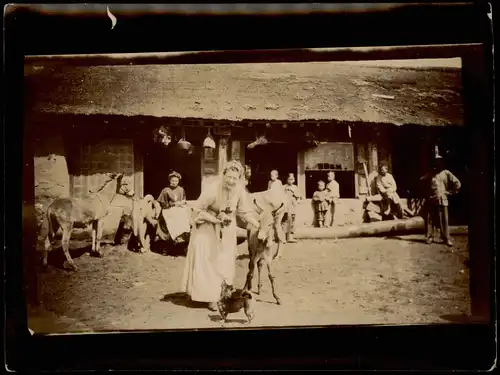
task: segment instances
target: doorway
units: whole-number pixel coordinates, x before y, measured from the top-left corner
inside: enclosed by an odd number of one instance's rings
[[[269,143],[265,145],[258,146],[253,149],[249,149],[245,148],[245,156],[246,164],[251,167],[252,175],[251,180],[248,186],[250,192],[257,192],[267,190],[269,179],[270,181],[270,172],[274,169],[278,171],[280,180],[285,184],[288,173],[293,173],[297,179],[297,150],[289,144],[285,143]]]
[[[169,186],[168,175],[173,171],[180,173],[182,177],[180,184],[184,189],[188,200],[194,200],[198,198],[201,192],[201,157],[198,149],[196,147],[191,155],[186,152],[178,149],[176,144],[173,143],[166,147],[153,143],[148,143],[143,147],[144,185],[144,194],[152,194],[156,199],[164,188]]]

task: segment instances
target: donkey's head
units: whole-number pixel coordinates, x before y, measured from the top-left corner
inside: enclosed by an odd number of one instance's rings
[[[116,186],[113,193],[123,195],[127,197],[133,197],[134,193],[132,186],[128,180],[124,178],[124,173],[119,173],[113,172],[111,173],[104,173],[107,179],[101,188],[96,191],[99,192],[105,189],[111,189],[111,186],[113,186],[113,182],[115,182]]]
[[[254,203],[257,209],[259,217],[259,223],[260,225],[257,237],[260,242],[266,242],[266,245],[269,245],[274,238],[277,230],[277,226],[280,225],[279,220],[279,211],[283,208],[284,204],[282,201],[281,205],[275,209],[269,204],[263,205],[263,208],[254,198]]]
[[[126,178],[123,177],[125,177],[124,173],[115,173],[115,175],[114,179],[116,179],[117,183],[116,190],[116,194],[125,195],[123,196],[129,197],[133,197],[135,193],[133,189],[133,185],[132,185],[130,180]]]

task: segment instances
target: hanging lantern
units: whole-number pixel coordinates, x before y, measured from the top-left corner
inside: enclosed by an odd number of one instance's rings
[[[203,147],[208,148],[215,149],[216,147],[215,141],[214,140],[210,132],[210,128],[209,127],[208,133],[203,143]]]
[[[166,147],[167,146],[171,143],[172,139],[172,135],[169,128],[162,125],[162,126],[153,130],[153,141],[162,145]]]
[[[179,149],[183,150],[188,152],[188,154],[192,154],[193,150],[193,148],[192,144],[185,139],[185,131],[183,127],[182,129],[182,136],[180,140],[178,141],[178,145]]]

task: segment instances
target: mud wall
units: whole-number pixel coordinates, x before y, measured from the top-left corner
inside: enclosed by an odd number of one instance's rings
[[[39,231],[43,220],[43,215],[47,207],[53,199],[70,195],[70,178],[63,136],[56,134],[38,138],[34,144],[35,148],[34,153],[34,180],[35,208],[37,219],[38,229]]]

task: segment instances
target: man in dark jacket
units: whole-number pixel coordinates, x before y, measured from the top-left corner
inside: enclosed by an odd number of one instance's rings
[[[448,246],[452,246],[449,232],[448,213],[448,196],[458,193],[461,187],[461,181],[448,170],[443,168],[443,159],[440,155],[436,155],[434,161],[433,170],[429,173],[422,177],[422,181],[424,182],[427,194],[426,195],[425,227],[427,242],[429,244],[433,242],[432,229],[434,223],[439,225],[443,239]]]

